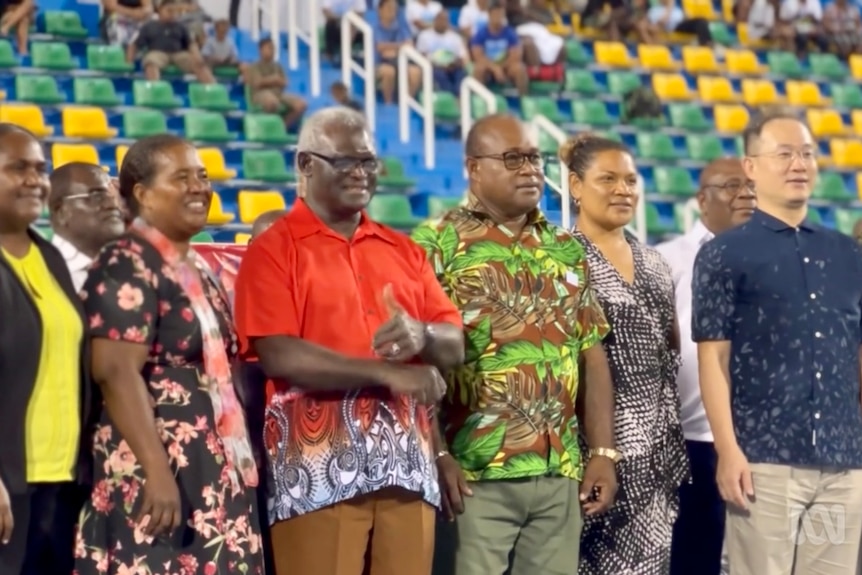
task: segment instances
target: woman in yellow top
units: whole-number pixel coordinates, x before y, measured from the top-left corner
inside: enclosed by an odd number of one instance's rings
[[[74,566],[74,525],[86,491],[81,487],[87,480],[90,449],[81,442],[90,439],[92,398],[86,369],[88,356],[83,307],[74,290],[71,277],[61,254],[30,227],[41,213],[50,187],[41,145],[29,131],[10,124],[0,123],[0,375],[0,537],[0,575],[70,574]]]

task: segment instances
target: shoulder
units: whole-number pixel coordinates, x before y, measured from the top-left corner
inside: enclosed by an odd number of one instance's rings
[[[688,244],[685,235],[680,235],[670,240],[656,244],[653,249],[663,256],[669,259],[680,252],[685,250]]]

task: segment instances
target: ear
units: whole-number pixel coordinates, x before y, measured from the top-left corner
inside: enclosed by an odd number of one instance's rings
[[[147,190],[143,184],[137,183],[132,190],[132,194],[136,201],[138,206],[138,213],[145,211],[149,194],[147,194]]]
[[[580,202],[583,194],[583,182],[574,171],[570,171],[568,175],[568,182],[569,192],[573,200]]]
[[[754,160],[749,156],[744,156],[742,160],[742,166],[746,177],[749,181],[753,181],[756,169],[755,168]]]
[[[468,176],[468,177],[473,176],[477,176],[479,171],[479,164],[476,159],[468,156],[465,160],[465,166]]]
[[[296,163],[297,169],[300,173],[306,177],[310,177],[312,170],[312,159],[310,155],[304,152],[297,153]]]
[[[701,188],[696,194],[696,198],[698,205],[701,214],[705,214],[707,210],[706,207],[707,193]]]

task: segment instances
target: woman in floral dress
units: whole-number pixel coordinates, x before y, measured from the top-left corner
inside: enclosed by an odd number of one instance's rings
[[[120,175],[120,193],[136,217],[128,233],[105,247],[93,265],[82,294],[93,340],[93,375],[103,392],[104,410],[94,436],[95,478],[91,496],[81,514],[75,554],[77,575],[114,574],[180,575],[263,574],[263,561],[254,487],[258,480],[243,413],[236,396],[231,365],[237,347],[227,295],[202,258],[189,247],[190,238],[204,227],[212,191],[195,149],[179,137],[165,135],[142,139],[127,152]]]

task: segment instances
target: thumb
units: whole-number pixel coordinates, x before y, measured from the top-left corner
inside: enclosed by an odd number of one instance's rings
[[[403,309],[396,299],[393,291],[392,284],[386,284],[383,290],[383,302],[391,318],[392,317],[403,313]]]

